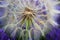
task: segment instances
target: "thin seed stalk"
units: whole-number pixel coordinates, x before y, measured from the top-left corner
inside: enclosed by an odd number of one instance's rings
[[[30,21],[26,20],[26,40],[28,40],[28,32],[29,26],[29,22]]]
[[[28,32],[29,29],[31,24],[31,20],[29,18],[27,19],[26,20],[26,40],[28,40],[29,35]]]

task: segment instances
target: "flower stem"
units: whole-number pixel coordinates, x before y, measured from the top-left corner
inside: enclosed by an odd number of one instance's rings
[[[29,24],[29,20],[26,20],[26,40],[28,40],[28,34]]]

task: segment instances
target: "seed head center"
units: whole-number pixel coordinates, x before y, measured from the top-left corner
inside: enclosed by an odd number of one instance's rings
[[[24,14],[28,15],[26,14],[30,15],[33,14],[33,10],[29,9],[30,8],[25,8]]]

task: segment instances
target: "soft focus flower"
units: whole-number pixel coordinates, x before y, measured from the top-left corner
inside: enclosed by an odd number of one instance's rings
[[[60,40],[60,28],[52,28],[52,30],[46,34],[46,40]]]
[[[45,0],[6,0],[8,3],[9,4],[7,8],[7,13],[9,14],[5,14],[8,16],[6,17],[8,20],[6,27],[5,25],[4,28],[7,32],[8,31],[12,34],[10,35],[14,37],[19,29],[19,32],[17,33],[20,33],[19,38],[18,40],[20,40],[20,37],[22,37],[22,40],[29,40],[27,39],[32,40],[38,40],[36,39],[40,40],[38,38],[41,36],[39,35],[43,35],[44,37],[44,33],[47,29],[48,31],[48,28],[50,28],[48,24],[55,25],[59,25],[55,22],[54,21],[52,18],[52,16],[56,11],[52,9],[52,6],[50,5],[50,1],[45,2],[47,1]],[[9,30],[10,30],[11,31],[9,31]],[[33,37],[33,38],[32,39],[32,37]]]

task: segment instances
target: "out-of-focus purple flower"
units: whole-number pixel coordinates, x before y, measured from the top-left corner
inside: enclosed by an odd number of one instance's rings
[[[46,35],[46,39],[49,40],[60,40],[60,28],[52,28],[52,30],[48,33]]]
[[[4,29],[0,29],[0,40],[10,40],[9,36],[2,30]]]

